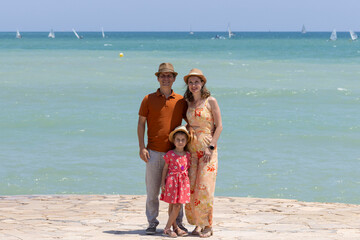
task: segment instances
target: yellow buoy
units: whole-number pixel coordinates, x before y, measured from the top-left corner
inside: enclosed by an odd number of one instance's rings
[[[119,57],[123,57],[125,55],[123,53],[119,53]]]

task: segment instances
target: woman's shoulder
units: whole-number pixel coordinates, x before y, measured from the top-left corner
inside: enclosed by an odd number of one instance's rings
[[[211,103],[212,102],[216,102],[216,98],[212,96],[209,96],[207,99],[207,101]]]
[[[218,104],[216,98],[212,96],[211,96],[207,98],[207,101],[211,107],[213,107],[217,105]]]

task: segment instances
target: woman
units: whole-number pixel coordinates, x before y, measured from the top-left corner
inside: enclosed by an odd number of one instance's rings
[[[220,136],[222,129],[222,125],[220,109],[216,100],[205,87],[207,80],[200,69],[192,69],[189,74],[184,77],[184,80],[187,85],[187,89],[184,96],[188,103],[187,117],[190,129],[193,135],[193,140],[188,145],[191,156],[191,164],[189,172],[190,184],[190,203],[185,205],[186,215],[189,223],[196,226],[192,233],[201,237],[209,237],[213,235],[212,223],[213,215],[213,206],[215,186],[218,165],[217,154],[217,142]]]

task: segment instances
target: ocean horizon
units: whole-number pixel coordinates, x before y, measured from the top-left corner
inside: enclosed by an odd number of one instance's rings
[[[23,39],[15,39],[15,32],[0,32],[0,195],[53,194],[145,194],[145,164],[138,156],[137,125],[139,105],[146,94],[156,91],[159,85],[154,74],[161,62],[171,62],[179,74],[173,86],[174,91],[180,94],[186,92],[183,77],[194,67],[201,69],[208,80],[207,86],[220,105],[224,128],[219,141],[219,167],[215,196],[223,196],[297,199],[301,201],[338,202],[360,204],[360,80],[360,42],[351,40],[348,32],[338,32],[338,41],[329,41],[331,32],[236,32],[230,40],[225,32],[164,32],[105,32],[106,37],[102,39],[101,32],[78,32],[84,39],[77,39],[72,32],[59,32],[55,30],[55,39],[49,39],[46,32],[21,32]],[[223,39],[214,39],[219,34]]]

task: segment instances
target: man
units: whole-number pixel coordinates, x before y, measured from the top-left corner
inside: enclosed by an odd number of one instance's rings
[[[187,104],[185,100],[181,95],[177,94],[172,90],[172,86],[176,79],[177,73],[171,63],[161,63],[158,70],[155,74],[161,87],[155,92],[145,96],[141,104],[139,112],[138,128],[139,152],[140,157],[146,164],[146,189],[147,193],[146,210],[146,215],[148,220],[149,226],[146,230],[146,234],[152,235],[156,233],[156,228],[159,223],[157,219],[159,211],[159,197],[163,167],[165,163],[163,157],[167,151],[171,150],[173,146],[170,142],[168,137],[170,132],[182,123],[182,119],[186,117]],[[183,211],[181,208],[177,221],[178,226],[187,233],[187,229],[182,225]],[[147,123],[147,132],[148,142],[146,148],[144,139],[145,133],[145,127]]]

